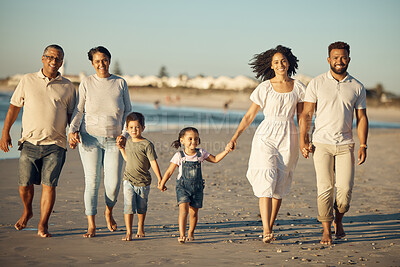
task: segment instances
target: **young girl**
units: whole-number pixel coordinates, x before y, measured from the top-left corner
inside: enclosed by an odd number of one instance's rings
[[[194,232],[198,219],[198,209],[202,207],[203,197],[204,181],[202,177],[201,165],[204,160],[215,163],[220,161],[231,151],[231,147],[227,145],[224,151],[215,156],[210,154],[203,149],[197,147],[200,143],[199,133],[197,129],[192,127],[188,127],[181,130],[179,133],[178,139],[172,143],[172,146],[178,149],[182,144],[184,147],[184,151],[180,151],[175,154],[171,160],[171,163],[164,175],[161,182],[158,187],[161,191],[165,191],[167,189],[165,184],[174,172],[177,166],[179,167],[179,173],[177,179],[176,186],[177,200],[179,207],[179,228],[180,236],[177,242],[182,243],[194,240]],[[187,217],[189,213],[189,227],[188,236],[186,240],[186,233]]]

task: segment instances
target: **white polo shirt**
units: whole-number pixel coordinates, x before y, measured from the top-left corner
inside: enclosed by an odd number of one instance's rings
[[[350,144],[354,143],[352,131],[353,117],[355,109],[366,109],[366,91],[363,85],[356,79],[348,74],[341,82],[334,79],[330,71],[326,73],[322,74],[311,80],[307,87],[304,102],[316,103],[315,120],[312,132],[312,142],[317,143],[340,145]]]
[[[70,81],[59,74],[56,78],[50,79],[44,75],[41,71],[24,75],[14,92],[10,101],[11,104],[18,107],[24,106],[22,118],[22,137],[19,141],[19,144],[27,141],[35,145],[48,145],[55,144],[63,148],[66,148],[67,139],[66,134],[67,118],[67,114],[72,114],[75,105],[76,95],[76,91],[75,87]]]

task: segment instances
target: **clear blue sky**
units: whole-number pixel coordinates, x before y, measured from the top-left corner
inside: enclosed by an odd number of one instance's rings
[[[13,74],[38,71],[41,66],[41,55],[44,47],[53,43],[59,44],[65,49],[66,70],[68,74],[77,74],[82,71],[88,74],[95,73],[85,53],[94,46],[102,45],[108,48],[112,55],[112,63],[118,60],[123,73],[131,75],[157,75],[161,66],[165,65],[170,75],[175,76],[184,73],[194,76],[200,74],[215,76],[223,75],[232,76],[242,75],[253,76],[248,64],[252,56],[280,44],[291,47],[294,53],[300,60],[298,72],[313,77],[328,70],[327,58],[327,47],[331,42],[339,40],[348,42],[351,47],[351,60],[349,72],[368,87],[372,87],[381,82],[386,90],[400,94],[400,86],[396,76],[400,74],[400,0],[367,0],[325,1],[321,0],[287,1],[265,1],[206,0],[198,1],[180,0],[139,1],[67,0],[61,1],[29,0],[0,0],[0,77],[4,78]]]

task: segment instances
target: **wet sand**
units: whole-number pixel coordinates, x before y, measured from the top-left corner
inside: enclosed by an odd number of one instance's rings
[[[400,185],[400,130],[388,130],[374,129],[370,131],[368,157],[364,165],[356,167],[355,186],[350,210],[344,218],[344,226],[347,234],[346,238],[334,241],[332,246],[319,245],[322,229],[317,221],[315,175],[312,160],[299,159],[290,195],[284,199],[274,229],[278,239],[269,245],[261,242],[262,225],[258,208],[258,202],[245,176],[251,141],[254,129],[246,131],[240,138],[237,149],[218,164],[206,163],[203,171],[206,182],[204,206],[200,211],[195,241],[178,245],[178,211],[174,187],[176,174],[167,183],[168,190],[162,194],[152,183],[146,222],[146,238],[125,242],[120,240],[125,236],[123,213],[123,194],[121,190],[114,213],[119,229],[113,233],[108,231],[104,217],[104,190],[101,184],[97,222],[97,237],[89,239],[83,238],[87,224],[84,213],[83,194],[84,186],[83,171],[78,152],[69,149],[57,191],[57,200],[50,221],[51,238],[41,238],[37,236],[41,187],[35,186],[34,217],[30,220],[26,229],[21,231],[15,230],[14,224],[21,215],[22,205],[18,193],[16,159],[0,160],[0,193],[2,197],[0,227],[0,265],[5,266],[83,266],[99,264],[150,266],[156,265],[165,266],[185,265],[190,266],[248,266],[271,265],[290,266],[304,264],[312,264],[318,266],[356,265],[361,266],[400,266],[400,198],[398,192]],[[177,132],[145,133],[143,135],[154,142],[159,156],[158,160],[162,173],[168,167],[170,159],[176,150],[168,146],[177,136]],[[215,155],[222,149],[233,133],[233,129],[200,129],[201,146]],[[138,219],[134,216],[134,234]]]

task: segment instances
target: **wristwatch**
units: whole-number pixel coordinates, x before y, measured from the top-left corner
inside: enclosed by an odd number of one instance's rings
[[[361,144],[360,147],[364,147],[366,149],[369,147],[365,144]]]

